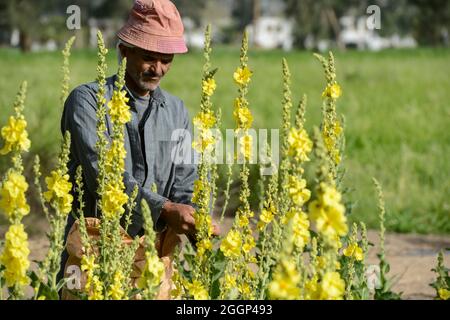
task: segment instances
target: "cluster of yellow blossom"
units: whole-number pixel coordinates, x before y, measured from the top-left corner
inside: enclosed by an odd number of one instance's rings
[[[0,258],[0,264],[5,266],[4,275],[7,286],[12,286],[16,284],[23,286],[29,284],[29,279],[26,274],[30,264],[28,260],[28,256],[30,252],[28,248],[27,234],[25,233],[23,224],[12,224],[9,228],[5,235],[5,242],[4,249]]]
[[[239,128],[246,129],[250,129],[253,122],[253,117],[251,113],[251,112],[246,104],[246,100],[242,98],[239,97],[235,99],[234,106],[234,110],[233,115],[237,123]]]
[[[273,280],[270,283],[268,287],[269,293],[269,298],[272,299],[294,300],[300,298],[300,291],[299,284],[301,277],[297,270],[296,265],[292,260],[283,259],[274,274]]]
[[[287,218],[291,221],[292,225],[292,232],[293,242],[296,247],[301,251],[308,243],[310,239],[310,234],[309,230],[310,224],[307,214],[301,211],[293,210],[289,212]]]
[[[200,113],[194,117],[193,122],[196,127],[200,130],[199,135],[194,141],[192,145],[194,149],[198,152],[202,153],[206,151],[211,151],[211,147],[215,144],[216,140],[211,129],[216,124],[217,120],[214,114],[211,110],[208,110]]]
[[[209,296],[207,291],[204,287],[201,282],[197,280],[193,280],[192,283],[186,283],[185,286],[191,296],[196,300],[205,300],[209,299]]]
[[[323,140],[326,148],[332,158],[334,162],[334,163],[339,164],[341,160],[340,152],[336,145],[336,143],[340,136],[343,130],[341,125],[339,121],[337,120],[330,125],[326,123],[325,123],[323,131]]]
[[[334,272],[326,272],[320,282],[318,280],[318,276],[316,275],[305,283],[305,299],[310,300],[342,300],[344,296],[345,288],[345,283],[338,272],[332,271]]]
[[[45,179],[47,185],[48,191],[44,193],[44,197],[47,202],[52,203],[56,206],[57,211],[63,214],[67,214],[71,211],[72,207],[73,196],[70,193],[72,188],[72,184],[69,180],[69,174],[62,174],[60,170],[55,170],[50,173],[50,176]]]
[[[328,185],[322,182],[320,185],[318,199],[313,201],[309,205],[309,209],[311,220],[315,222],[318,231],[325,236],[332,240],[336,238],[336,235],[343,236],[348,232],[347,220],[345,214],[345,208],[341,201],[341,195],[337,189],[333,186]]]
[[[95,263],[95,255],[83,255],[81,262],[81,270],[86,272],[86,279],[85,290],[88,294],[88,300],[103,300],[104,298],[103,291],[103,287],[101,282],[99,276],[94,273],[99,267],[99,265]]]
[[[257,226],[260,231],[264,229],[263,228],[273,221],[274,217],[276,213],[276,210],[273,204],[273,203],[267,208],[263,208],[259,217],[260,219]]]
[[[246,159],[250,159],[252,155],[253,145],[253,137],[249,134],[248,134],[241,136],[239,139],[239,146],[241,154],[243,154],[245,158]]]
[[[125,168],[125,163],[126,151],[123,142],[117,140],[113,140],[109,149],[106,154],[105,165],[105,172],[110,173],[114,172],[114,168],[116,168],[120,170],[124,170]]]
[[[150,252],[146,252],[146,264],[141,279],[140,277],[139,287],[143,287],[143,281],[150,281],[151,285],[155,287],[159,285],[163,278],[165,270],[164,265],[161,261],[156,255],[152,255]]]
[[[128,195],[124,192],[122,187],[120,183],[113,182],[105,186],[104,192],[102,196],[101,203],[102,212],[107,219],[112,219],[123,214],[125,210],[123,206],[127,203],[128,199]]]
[[[220,246],[220,249],[226,257],[231,258],[236,258],[240,255],[242,243],[242,239],[241,235],[238,231],[234,230],[231,230],[223,240]]]
[[[327,86],[323,92],[322,95],[323,99],[324,98],[338,99],[342,94],[342,92],[341,88],[337,83],[333,83],[333,84]]]
[[[450,291],[444,288],[440,288],[438,291],[439,297],[442,300],[449,300],[450,298]]]
[[[240,86],[246,86],[250,81],[252,75],[252,71],[246,66],[242,67],[240,67],[234,72],[233,77],[234,81]]]
[[[320,287],[320,294],[319,296],[321,300],[339,300],[343,299],[343,295],[345,291],[345,283],[338,272],[327,272],[323,277]]]
[[[289,176],[288,192],[291,199],[294,204],[298,206],[302,206],[310,199],[311,193],[306,187],[306,180],[304,179],[300,179],[296,176]]]
[[[291,127],[288,137],[288,142],[289,146],[288,153],[289,155],[294,157],[298,161],[309,161],[308,154],[312,151],[313,143],[309,137],[305,129],[298,129],[294,127]]]
[[[27,123],[23,116],[16,117],[10,116],[7,125],[3,127],[1,131],[1,135],[5,142],[4,147],[0,150],[0,154],[4,155],[10,152],[15,150],[22,151],[28,151],[30,147],[31,143],[28,138],[28,134],[26,130]]]
[[[125,279],[125,278],[121,271],[119,270],[115,272],[112,285],[110,286],[110,290],[108,291],[108,295],[111,299],[116,300],[122,300],[126,298],[125,293],[122,287],[122,283]]]
[[[113,95],[110,101],[108,102],[109,114],[111,117],[112,121],[119,123],[123,125],[131,120],[131,114],[129,110],[127,103],[129,99],[126,95],[126,90],[114,90]]]
[[[202,81],[202,92],[207,96],[212,96],[216,88],[216,83],[214,78],[207,78],[207,79]]]
[[[14,220],[16,218],[20,220],[21,218],[29,213],[30,209],[29,205],[27,203],[25,194],[28,188],[28,184],[25,179],[23,175],[11,169],[7,174],[1,186],[0,193],[0,208],[6,213],[10,220]]]
[[[348,247],[343,250],[343,254],[348,257],[352,257],[356,260],[358,261],[362,261],[364,257],[364,255],[363,251],[361,247],[359,247],[357,243],[351,243]]]

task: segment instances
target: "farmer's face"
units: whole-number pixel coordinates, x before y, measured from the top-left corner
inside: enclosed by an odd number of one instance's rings
[[[130,48],[121,46],[121,50],[122,56],[127,58],[127,65],[126,70],[127,74],[131,79],[138,92],[142,93],[155,90],[159,85],[161,80],[169,70],[174,56],[173,54],[166,54],[148,51],[138,48]]]

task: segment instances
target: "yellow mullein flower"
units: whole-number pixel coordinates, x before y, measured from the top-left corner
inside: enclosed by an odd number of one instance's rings
[[[121,124],[125,124],[131,120],[131,114],[129,110],[127,103],[129,99],[126,95],[126,91],[122,90],[115,90],[111,99],[108,103],[109,113],[111,117],[112,121],[117,122]]]
[[[212,249],[212,244],[210,240],[208,239],[204,239],[197,243],[197,252],[198,256],[203,256],[203,254],[207,251],[211,251]]]
[[[442,300],[449,300],[450,298],[450,291],[444,288],[440,288],[438,291],[439,297]]]
[[[253,117],[251,112],[249,108],[247,107],[239,107],[234,109],[233,115],[240,128],[245,129],[249,129],[251,126],[253,121]]]
[[[305,286],[305,299],[308,300],[318,300],[320,296],[320,288],[318,282],[318,276],[316,275],[314,275],[310,280],[306,281]]]
[[[209,296],[207,290],[202,286],[201,282],[197,280],[193,280],[193,282],[187,284],[187,288],[189,292],[189,294],[193,296],[195,300],[205,300],[209,299]]]
[[[260,220],[258,223],[258,229],[261,230],[268,224],[272,221],[273,221],[274,215],[274,209],[272,205],[269,209],[263,208],[260,215]]]
[[[198,204],[199,200],[200,193],[203,189],[204,188],[203,183],[201,180],[195,180],[194,183],[193,189],[192,202]]]
[[[226,257],[238,257],[240,253],[241,249],[242,241],[241,235],[238,231],[232,230],[231,230],[223,240],[220,246],[220,249]]]
[[[89,295],[88,300],[103,300],[104,298],[102,286],[102,283],[97,275],[95,275],[92,280],[93,286],[92,291]]]
[[[10,171],[7,175],[1,187],[0,192],[0,207],[11,219],[14,215],[20,218],[28,214],[30,210],[30,208],[26,201],[25,193],[28,188],[28,184],[26,181],[24,176],[15,171]]]
[[[203,80],[202,83],[202,92],[208,96],[212,96],[216,88],[216,83],[214,79],[212,78],[208,78],[207,80]]]
[[[323,90],[322,97],[326,98],[324,97],[326,97],[334,99],[338,99],[342,94],[342,90],[340,86],[336,83],[335,83],[331,85],[328,85],[324,91]]]
[[[6,126],[2,128],[1,133],[2,138],[5,140],[5,144],[1,150],[0,149],[0,154],[5,155],[17,148],[21,151],[28,151],[30,147],[31,143],[28,138],[28,134],[26,130],[27,122],[21,118],[17,119],[11,115]]]
[[[343,250],[343,254],[348,257],[353,257],[358,261],[362,261],[364,257],[362,248],[361,248],[357,245],[359,244],[353,243]]]
[[[344,214],[344,206],[339,203],[335,204],[334,206],[325,208],[316,200],[311,202],[309,206],[310,216],[311,214],[311,220],[315,221],[317,228],[317,230],[327,236],[331,239],[335,238],[336,235],[343,236],[348,232],[347,220]]]
[[[125,291],[124,292],[122,283],[125,278],[121,271],[119,269],[114,275],[113,279],[113,283],[110,288],[108,295],[109,296],[114,300],[119,300],[124,299]]]
[[[292,217],[292,222],[293,240],[296,247],[301,250],[308,244],[310,237],[309,228],[310,224],[307,215],[303,212],[298,212]]]
[[[275,299],[292,300],[300,298],[300,288],[297,286],[300,281],[300,275],[296,269],[296,265],[293,261],[282,260],[280,268],[276,270],[273,279],[268,286],[270,299]]]
[[[0,265],[5,266],[4,275],[7,286],[11,287],[16,284],[23,286],[29,284],[29,279],[26,273],[30,265],[28,258],[30,251],[28,248],[28,238],[24,228],[23,224],[12,224],[9,228],[5,235],[5,242],[4,249],[0,258]]]
[[[124,170],[125,165],[126,151],[123,141],[115,140],[111,141],[111,146],[106,155],[106,172],[110,173],[113,172],[113,167],[117,166],[122,170]]]
[[[247,300],[251,298],[251,290],[250,285],[246,282],[242,283],[242,282],[237,285],[238,290],[241,294],[242,296],[247,297],[249,297],[245,300]]]
[[[55,206],[60,213],[67,214],[71,211],[72,207],[73,196],[70,193],[72,188],[72,184],[69,180],[69,174],[62,175],[59,170],[55,170],[50,173],[50,176],[45,179],[47,185],[48,191],[44,192],[44,197],[47,202],[54,202]]]
[[[193,124],[200,129],[211,129],[215,124],[217,120],[214,114],[211,110],[209,110],[205,112],[201,112],[196,115],[193,120]]]
[[[311,194],[310,190],[306,189],[306,180],[304,179],[300,179],[295,176],[290,176],[289,179],[288,192],[290,197],[295,205],[300,206],[301,206],[305,203],[310,199]]]
[[[223,285],[226,290],[229,290],[236,287],[237,286],[236,277],[235,275],[230,274],[226,274],[224,278],[224,285]]]
[[[343,297],[345,290],[345,282],[341,278],[338,272],[327,272],[323,277],[320,286],[320,300],[339,300],[343,299]]]
[[[342,198],[341,195],[337,189],[322,182],[320,186],[323,191],[323,193],[321,193],[320,197],[324,206],[335,206],[335,205],[340,203]]]
[[[253,137],[252,136],[247,134],[243,136],[239,139],[240,151],[244,156],[246,160],[249,160],[251,158],[252,154],[253,141]]]
[[[239,85],[243,86],[248,84],[252,75],[252,73],[249,68],[245,66],[245,67],[242,68],[240,67],[234,72],[233,77],[236,83]]]
[[[242,247],[242,248],[245,253],[249,253],[255,246],[255,241],[252,235],[250,234],[251,235],[247,235],[245,239],[244,244]]]
[[[336,236],[343,236],[348,232],[347,219],[345,215],[345,208],[341,203],[341,196],[334,186],[329,186],[321,182],[319,195],[317,200],[311,202],[309,206],[310,217],[316,224],[317,230],[332,240],[336,239]]]
[[[207,152],[205,151],[210,151],[211,147],[216,143],[215,137],[213,135],[211,130],[207,129],[203,130],[201,130],[200,134],[197,138],[192,144],[192,146],[197,152],[202,153]]]
[[[101,200],[102,206],[102,211],[106,218],[110,219],[117,215],[121,215],[125,211],[123,207],[128,200],[127,194],[123,192],[118,183],[112,183],[105,186],[105,190]]]
[[[313,143],[309,137],[305,129],[299,129],[292,127],[289,132],[288,139],[289,148],[288,152],[290,156],[294,156],[297,161],[310,161],[308,154],[312,151]]]
[[[142,289],[147,287],[148,283],[149,284],[154,287],[159,286],[164,276],[165,272],[165,268],[163,263],[156,254],[151,254],[148,250],[145,254],[146,258],[146,263],[144,269],[140,278],[138,282],[138,288]]]

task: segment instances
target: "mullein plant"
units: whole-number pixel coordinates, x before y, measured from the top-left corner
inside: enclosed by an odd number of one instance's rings
[[[318,184],[316,187],[316,199],[310,202],[308,207],[310,219],[314,226],[317,233],[317,241],[320,246],[317,268],[314,269],[316,273],[311,275],[311,282],[308,283],[309,291],[307,294],[311,299],[343,299],[345,290],[345,283],[339,272],[340,266],[338,262],[338,251],[341,246],[340,238],[346,235],[348,231],[347,220],[345,214],[345,208],[342,202],[341,195],[337,189],[330,173],[330,161],[322,137],[317,128],[315,128],[314,135],[315,153],[319,162],[317,173]]]
[[[9,117],[8,122],[1,130],[1,136],[4,144],[0,151],[0,155],[7,155],[11,153],[11,158],[13,166],[7,171],[0,184],[0,208],[6,215],[10,224],[9,228],[5,235],[5,243],[0,255],[0,291],[3,291],[3,284],[8,287],[9,295],[9,299],[19,299],[23,298],[23,287],[31,282],[26,272],[30,265],[28,257],[30,252],[28,246],[28,237],[21,219],[31,211],[26,199],[26,193],[28,189],[28,184],[23,174],[22,153],[28,151],[31,145],[26,128],[27,124],[23,112],[25,102],[27,83],[23,82],[17,95],[14,105],[15,115]]]
[[[48,235],[49,239],[50,247],[44,261],[40,264],[38,274],[32,272],[33,285],[35,292],[35,298],[44,299],[59,299],[58,292],[64,284],[64,280],[57,284],[56,278],[60,268],[61,254],[64,249],[64,232],[66,219],[72,208],[73,197],[71,194],[72,188],[72,184],[69,180],[67,164],[69,159],[70,147],[70,133],[65,131],[64,139],[58,161],[57,168],[51,172],[49,176],[45,178],[47,187],[47,191],[43,194],[40,182],[40,172],[39,157],[36,156],[34,165],[35,183],[37,192],[40,199],[43,210],[49,222],[50,230]],[[63,56],[63,77],[61,93],[61,102],[63,104],[68,94],[69,83],[70,79],[69,74],[69,63],[70,49],[76,37],[72,37],[66,44],[62,52]],[[46,204],[48,203],[53,210],[54,214],[50,214]]]
[[[104,46],[103,37],[99,31],[98,36],[99,57],[97,82],[99,87],[97,94],[97,133],[98,175],[97,179],[99,200],[97,204],[102,213],[99,226],[100,238],[97,242],[84,247],[88,248],[98,247],[98,252],[94,250],[86,250],[83,255],[81,269],[86,272],[87,278],[85,291],[89,299],[127,299],[135,293],[130,282],[130,276],[134,259],[134,254],[139,244],[137,237],[130,245],[124,245],[122,240],[125,233],[120,224],[126,205],[131,208],[128,195],[126,194],[122,176],[125,169],[124,126],[131,119],[126,92],[123,88],[125,83],[124,79],[126,64],[125,58],[120,65],[112,98],[106,106],[105,87],[106,58],[107,50]],[[112,122],[112,134],[109,140],[105,134],[106,130],[106,118],[108,114]],[[86,225],[80,228],[86,229]],[[135,190],[133,196],[137,195]],[[86,220],[82,219],[81,224]]]
[[[312,150],[313,144],[304,128],[306,103],[306,95],[301,98],[295,117],[295,123],[291,126],[291,116],[292,102],[290,86],[290,80],[291,76],[287,62],[284,58],[282,62],[283,76],[283,135],[282,158],[280,169],[281,186],[273,187],[277,177],[271,177],[265,197],[270,201],[265,202],[260,217],[258,226],[261,231],[258,246],[261,250],[258,276],[260,283],[259,290],[260,298],[266,297],[265,283],[270,277],[271,266],[277,263],[279,253],[284,246],[286,241],[293,243],[291,251],[292,259],[290,263],[294,263],[296,272],[301,272],[303,265],[302,253],[310,238],[309,225],[310,225],[308,217],[304,210],[304,205],[309,200],[311,192],[306,188],[306,181],[303,177],[303,163],[310,160],[308,156]],[[275,293],[275,288],[283,288],[282,284],[275,284],[276,281],[285,281],[278,277],[272,279],[270,296],[282,298],[287,295],[283,293]],[[272,194],[278,195],[276,200],[278,207],[272,203]],[[265,229],[272,221],[271,233],[267,233]],[[272,240],[267,244],[266,237]],[[281,213],[276,215],[277,211]]]
[[[238,149],[237,157],[243,160],[243,164],[240,172],[241,188],[239,198],[240,202],[232,228],[224,238],[220,245],[220,249],[225,257],[225,264],[224,273],[220,280],[220,299],[236,298],[245,299],[255,299],[255,275],[251,268],[251,264],[256,264],[256,258],[254,254],[255,242],[250,224],[250,220],[254,214],[250,208],[249,200],[250,193],[248,181],[249,175],[249,170],[248,163],[253,156],[252,149],[253,145],[252,136],[248,133],[253,121],[253,117],[249,108],[249,103],[247,99],[248,85],[251,79],[252,73],[248,66],[248,38],[247,33],[244,33],[241,49],[240,58],[240,65],[234,73],[233,77],[238,89],[239,94],[234,103],[234,110],[233,114],[237,123],[235,131]]]
[[[156,234],[153,228],[153,223],[149,206],[143,199],[141,204],[144,221],[145,237],[145,253],[146,263],[143,271],[138,281],[138,288],[142,290],[141,295],[142,299],[147,300],[151,300],[155,299],[159,289],[160,284],[164,276],[165,268],[158,255],[156,248],[155,249]]]
[[[444,262],[444,258],[443,249],[438,253],[437,262],[437,266],[431,270],[436,273],[437,276],[435,281],[429,285],[436,290],[436,294],[435,299],[438,300],[450,300],[450,274],[449,276],[450,269],[445,267]]]
[[[342,120],[339,120],[336,109],[336,104],[337,100],[342,94],[342,90],[336,79],[336,72],[334,56],[330,51],[329,54],[328,59],[316,53],[315,56],[321,63],[324,69],[326,81],[327,85],[322,94],[323,102],[322,108],[323,120],[321,125],[322,137],[326,148],[327,154],[330,159],[330,168],[329,173],[336,182],[338,187],[340,183],[339,175],[339,166],[341,162],[343,145],[344,141]]]
[[[346,283],[346,291],[345,296],[347,300],[365,300],[369,299],[370,295],[369,289],[366,278],[366,272],[367,270],[365,261],[369,243],[368,243],[366,227],[364,223],[360,223],[359,229],[361,237],[358,241],[358,226],[355,222],[352,226],[352,231],[350,236],[348,237],[346,246],[342,251],[342,255],[339,260],[340,265],[342,266],[341,273]]]
[[[377,255],[379,259],[379,267],[380,271],[379,278],[379,285],[375,288],[374,299],[377,300],[397,300],[401,299],[401,293],[396,293],[391,290],[392,284],[392,280],[388,278],[387,274],[390,270],[390,266],[386,258],[384,245],[385,239],[385,218],[386,212],[383,191],[381,186],[379,182],[373,177],[373,181],[378,197],[378,205],[379,213],[380,231],[379,235],[380,241],[380,250]]]
[[[210,61],[211,49],[211,28],[209,24],[205,30],[204,53],[205,62],[203,68],[201,99],[200,108],[200,112],[194,117],[193,121],[196,131],[196,136],[193,142],[193,148],[199,155],[198,178],[194,183],[194,189],[192,201],[196,206],[194,216],[196,227],[196,233],[194,241],[196,249],[195,253],[195,257],[192,261],[190,276],[184,280],[185,293],[185,297],[197,299],[209,299],[212,293],[210,289],[212,284],[212,252],[213,246],[212,237],[213,231],[211,211],[212,204],[215,198],[216,188],[215,183],[216,179],[217,169],[213,162],[216,140],[212,129],[217,129],[218,122],[218,118],[212,108],[213,106],[211,99],[216,88],[216,82],[214,78],[217,69],[212,70]]]

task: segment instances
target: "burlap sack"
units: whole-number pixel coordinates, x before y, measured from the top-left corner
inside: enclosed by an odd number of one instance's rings
[[[173,285],[171,280],[173,272],[173,259],[172,255],[176,246],[181,243],[181,237],[174,232],[171,228],[166,228],[166,230],[157,234],[155,246],[162,261],[165,267],[165,275],[161,284],[159,292],[157,296],[157,300],[169,300],[171,290]],[[83,249],[79,227],[79,221],[77,220],[70,229],[66,244],[66,249],[69,255],[65,267],[64,278],[73,276],[72,270],[75,266],[80,268]],[[136,288],[137,282],[145,266],[145,256],[144,237],[139,238],[139,246],[136,252],[134,263],[132,267],[131,280]],[[86,226],[89,237],[93,240],[98,240],[100,236],[99,228],[100,224],[100,219],[89,217],[85,219],[86,221]],[[77,297],[69,292],[75,289],[68,290],[65,286],[62,290],[62,300],[73,300]],[[123,244],[130,245],[133,240],[122,227],[120,230],[122,237]],[[86,281],[86,276],[85,272],[81,272],[80,282],[77,286],[84,289]],[[95,253],[98,253],[98,248],[93,248]]]

